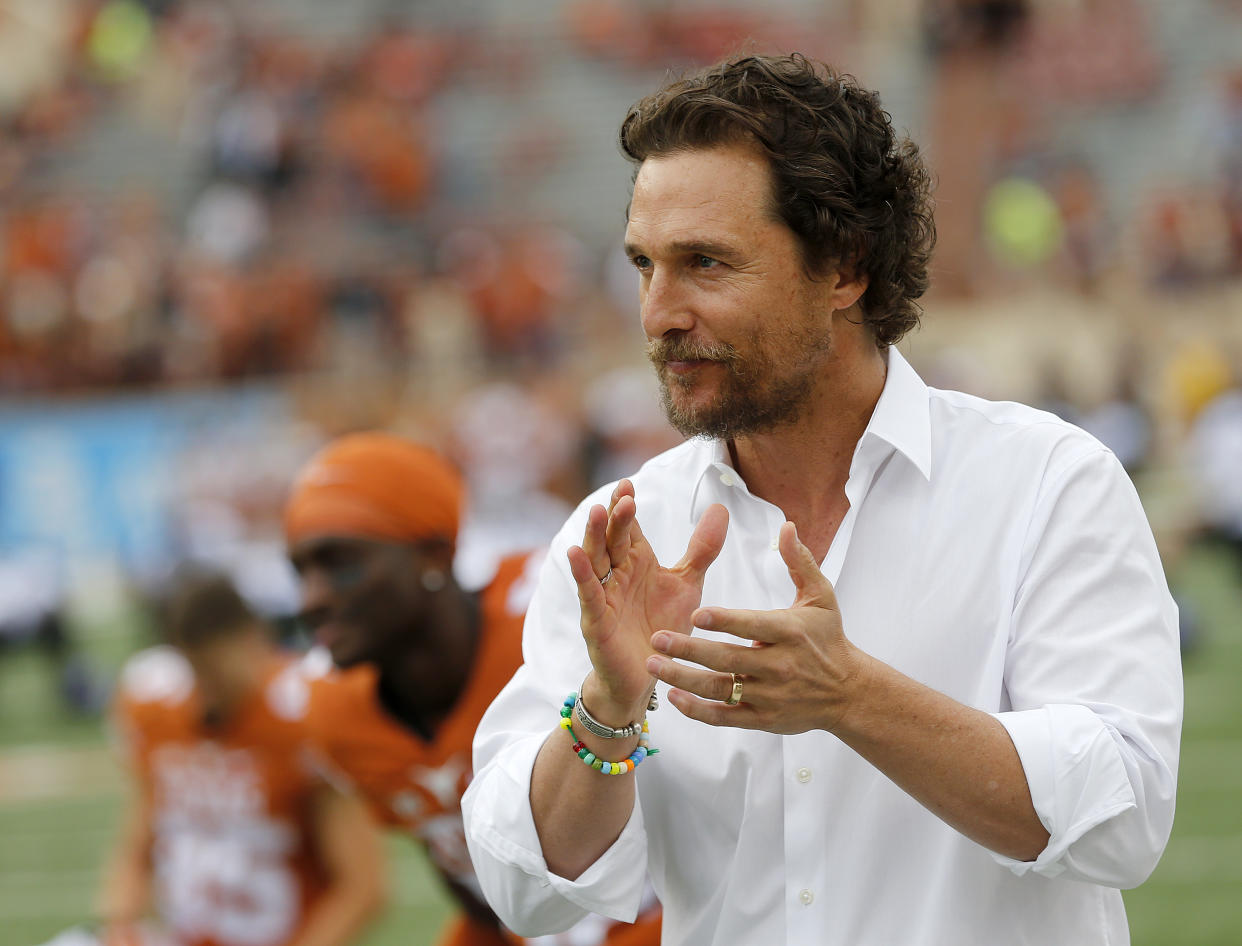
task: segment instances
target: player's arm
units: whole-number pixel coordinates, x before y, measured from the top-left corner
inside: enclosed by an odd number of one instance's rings
[[[149,798],[145,789],[136,782],[125,809],[117,839],[106,861],[97,899],[97,911],[104,932],[103,941],[109,944],[126,942],[134,926],[147,911],[150,900],[151,873],[150,858],[152,835]]]
[[[288,946],[342,946],[353,941],[384,904],[386,893],[386,867],[377,830],[361,801],[325,785],[317,790],[314,806],[315,842],[328,878],[328,889],[311,907],[302,934]]]

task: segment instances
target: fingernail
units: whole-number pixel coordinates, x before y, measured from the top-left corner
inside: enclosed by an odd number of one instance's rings
[[[647,658],[645,665],[647,672],[653,675],[657,675],[665,662],[664,658],[654,655],[652,655]]]
[[[714,617],[712,612],[704,610],[699,612],[695,615],[694,622],[695,626],[704,629],[711,629]]]
[[[651,643],[654,649],[664,651],[668,648],[670,641],[670,635],[666,632],[661,631],[653,635]]]

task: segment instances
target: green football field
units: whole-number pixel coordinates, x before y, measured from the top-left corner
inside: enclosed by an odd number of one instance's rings
[[[1126,895],[1135,946],[1235,946],[1242,941],[1242,619],[1242,592],[1228,562],[1204,551],[1189,556],[1174,577],[1180,596],[1202,616],[1202,641],[1186,660],[1186,714],[1177,820],[1168,850],[1150,882]],[[98,723],[71,719],[55,708],[47,669],[34,654],[15,653],[0,659],[0,946],[34,946],[69,926],[88,920],[102,855],[111,840],[122,778],[109,758]],[[388,851],[393,870],[391,906],[364,941],[367,946],[421,946],[432,942],[446,915],[446,902],[415,846],[401,838],[389,838]],[[132,631],[113,625],[87,629],[89,651],[100,668],[113,669],[134,644]]]

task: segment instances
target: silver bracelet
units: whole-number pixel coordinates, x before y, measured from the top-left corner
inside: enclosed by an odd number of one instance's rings
[[[642,719],[619,728],[610,727],[597,720],[589,713],[579,693],[573,709],[586,730],[601,738],[608,739],[632,737],[640,734],[642,730]],[[648,711],[653,711],[659,706],[654,689],[648,703]]]

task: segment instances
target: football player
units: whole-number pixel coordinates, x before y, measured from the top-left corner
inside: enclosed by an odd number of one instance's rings
[[[339,946],[351,942],[382,904],[384,875],[378,835],[363,804],[329,786],[309,757],[304,735],[310,688],[295,658],[282,654],[231,584],[219,575],[184,576],[168,602],[165,625],[169,644],[136,654],[122,671],[114,711],[115,727],[135,784],[128,815],[106,868],[100,898],[103,942],[109,946],[166,942],[174,946]],[[160,935],[142,921],[153,901]]]
[[[459,802],[471,775],[471,740],[481,715],[521,662],[521,627],[538,566],[538,555],[502,559],[492,580],[477,593],[465,590],[455,581],[452,566],[463,500],[463,484],[451,465],[430,449],[385,433],[346,435],[325,447],[298,476],[286,506],[285,529],[290,557],[301,579],[303,618],[321,646],[322,665],[312,668],[311,733],[326,757],[367,798],[378,818],[420,839],[460,909],[440,940],[441,946],[492,946],[522,942],[503,928],[481,896],[465,844]],[[654,946],[660,941],[658,906],[630,926],[592,917],[574,933],[573,943]]]

